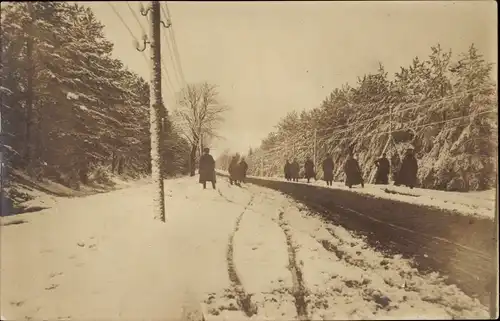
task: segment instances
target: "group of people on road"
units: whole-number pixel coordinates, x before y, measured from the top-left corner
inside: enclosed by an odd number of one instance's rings
[[[406,152],[404,156],[399,170],[395,176],[394,185],[397,186],[404,185],[411,188],[411,189],[416,186],[417,179],[418,165],[417,159],[415,157],[413,149],[409,148]],[[389,161],[385,153],[381,157],[374,162],[377,167],[375,175],[375,184],[381,184],[385,185],[389,184],[389,177],[391,170]]]
[[[398,186],[405,185],[411,188],[415,187],[417,179],[418,165],[412,149],[408,149],[404,157],[400,168],[395,177],[394,185]],[[343,167],[345,175],[345,185],[351,188],[355,185],[360,185],[364,188],[364,181],[362,171],[358,161],[351,151]],[[385,185],[389,184],[390,164],[385,152],[381,157],[375,161],[376,170],[375,177],[375,184],[381,184]],[[287,160],[284,167],[284,176],[287,181],[291,181],[298,182],[300,174],[300,167],[296,158],[291,163]],[[323,178],[328,186],[332,186],[333,182],[334,162],[330,154],[327,154],[322,163]],[[304,163],[304,176],[309,184],[311,178],[316,179],[315,165],[309,156]]]
[[[287,159],[284,169],[284,176],[287,181],[291,181],[298,182],[300,175],[300,167],[296,158],[291,164]],[[313,161],[309,156],[304,165],[304,176],[309,184],[311,178],[314,178],[316,181],[316,174]]]
[[[215,162],[214,158],[209,154],[209,148],[203,148],[203,154],[200,158],[199,163],[199,183],[203,184],[203,189],[206,189],[206,183],[211,181],[213,189],[217,188],[216,187],[216,183]],[[231,160],[230,164],[228,169],[230,182],[231,185],[235,184],[240,186],[242,182],[245,182],[248,166],[244,158],[240,158],[239,155],[235,155]]]
[[[244,183],[245,181],[248,168],[248,164],[246,163],[244,158],[240,158],[238,157],[240,156],[236,155],[232,157],[232,158],[228,168],[230,184],[232,185],[234,184],[241,187],[241,183]]]
[[[284,169],[284,176],[287,181],[291,181],[298,182],[300,175],[300,166],[296,158],[291,163],[287,159]],[[312,177],[316,178],[316,174],[314,170],[314,165],[311,159],[309,158],[305,161],[304,170],[304,175],[308,182],[309,182]]]
[[[396,186],[404,185],[411,188],[415,187],[417,181],[418,163],[415,157],[412,149],[408,149],[402,161],[401,166],[395,177],[394,184]],[[210,181],[214,190],[216,186],[215,161],[209,153],[209,149],[204,147],[204,154],[200,157],[199,166],[199,181],[206,189],[206,182]],[[343,167],[345,175],[345,185],[351,188],[355,185],[360,185],[364,188],[364,181],[362,171],[358,161],[351,151]],[[244,158],[240,158],[239,155],[234,155],[228,167],[230,185],[235,184],[239,186],[245,182],[248,166]],[[380,184],[385,185],[389,184],[389,177],[391,170],[389,161],[385,152],[381,157],[375,161],[376,170],[375,177],[375,184]],[[284,176],[287,181],[298,182],[300,175],[300,167],[296,158],[291,163],[287,159],[284,168]],[[322,169],[324,174],[323,178],[328,186],[332,186],[333,182],[334,162],[330,154],[327,154],[322,163]],[[304,176],[309,184],[312,178],[317,179],[314,162],[308,156],[304,164]]]

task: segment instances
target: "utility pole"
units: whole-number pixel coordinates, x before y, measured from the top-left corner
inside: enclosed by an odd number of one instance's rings
[[[285,161],[289,159],[289,155],[288,144],[288,139],[285,139]]]
[[[388,182],[390,182],[392,178],[393,174],[392,176],[394,170],[392,165],[392,154],[390,153],[390,149],[389,144],[391,144],[393,140],[392,133],[392,106],[393,105],[389,104],[390,113],[389,128],[389,137],[387,142],[386,147],[389,147],[389,158],[388,156],[389,166],[389,178]],[[384,147],[384,151],[385,153],[385,149]]]
[[[163,129],[164,122],[162,116],[166,114],[162,101],[161,84],[161,59],[160,24],[167,28],[171,26],[170,22],[165,23],[161,20],[160,1],[151,1],[151,7],[145,9],[141,7],[141,15],[146,16],[150,13],[150,31],[149,42],[147,36],[143,37],[144,45],[143,49],[136,48],[139,51],[144,51],[148,43],[150,46],[150,56],[151,62],[150,69],[150,124],[151,146],[151,164],[152,178],[155,189],[153,198],[155,219],[159,219],[165,223],[165,208],[164,185],[162,168],[163,164],[162,150],[163,140],[162,136],[165,132]]]
[[[316,164],[317,144],[317,129],[314,129],[314,137],[313,154],[313,162],[315,170],[316,170]]]
[[[498,318],[498,302],[499,280],[498,275],[494,274],[494,275],[490,283],[490,305],[489,310],[490,314],[490,318],[494,320]],[[499,230],[498,211],[496,211],[494,218],[494,227],[495,225],[493,239],[498,245]],[[498,270],[499,266],[498,265],[498,252],[494,251],[493,254],[492,266],[493,270]],[[498,198],[496,198],[496,208],[498,208],[499,202]],[[497,191],[499,186],[498,177],[497,178]]]

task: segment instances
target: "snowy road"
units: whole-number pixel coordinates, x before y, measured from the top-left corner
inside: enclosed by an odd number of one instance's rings
[[[351,191],[308,186],[307,184],[292,184],[284,182],[250,179],[252,182],[284,192],[308,205],[311,210],[321,213],[326,220],[342,226],[363,236],[371,246],[387,253],[400,254],[408,258],[413,258],[421,271],[439,271],[447,275],[450,282],[457,284],[468,294],[478,298],[485,304],[489,304],[491,287],[496,276],[495,259],[496,244],[493,222],[487,218],[466,216],[435,207],[416,206],[412,204],[368,195]]]
[[[0,295],[1,314],[9,320],[36,319],[66,320],[101,319],[139,319],[171,320],[201,309],[205,311],[208,320],[269,319],[347,319],[488,317],[487,309],[476,300],[467,296],[454,285],[446,285],[436,272],[422,276],[411,263],[400,256],[387,256],[375,250],[362,238],[356,237],[342,227],[328,223],[303,206],[278,192],[253,185],[240,187],[231,186],[221,177],[217,190],[201,190],[196,178],[166,180],[167,224],[152,220],[151,184],[77,199],[60,199],[52,209],[2,219]]]

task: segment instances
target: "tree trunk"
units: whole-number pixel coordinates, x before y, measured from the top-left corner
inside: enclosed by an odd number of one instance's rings
[[[112,152],[111,161],[111,172],[113,175],[116,167],[116,159],[115,152]]]
[[[43,170],[45,163],[44,159],[45,155],[44,154],[45,136],[43,122],[44,122],[43,113],[42,109],[44,105],[44,102],[39,100],[37,106],[36,112],[37,124],[37,132],[36,153],[36,157],[38,166]]]
[[[122,175],[123,173],[124,160],[123,157],[120,157],[118,162],[118,166],[117,171],[118,175]]]
[[[32,157],[31,147],[32,141],[31,142],[32,127],[31,129],[32,121],[33,99],[33,84],[32,51],[32,41],[31,37],[28,37],[26,46],[27,48],[26,56],[27,72],[27,87],[26,106],[25,139],[25,163],[30,173],[31,169],[31,165]]]
[[[196,156],[198,144],[193,144],[191,148],[190,156],[189,160],[190,168],[190,176],[195,176],[196,172]]]

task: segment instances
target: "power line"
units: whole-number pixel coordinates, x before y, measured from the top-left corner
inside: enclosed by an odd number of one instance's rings
[[[356,128],[357,125],[363,124],[368,122],[372,122],[373,120],[383,118],[388,116],[392,113],[386,113],[371,118],[350,123],[331,128],[319,129],[318,132],[328,132],[328,135],[336,135],[350,131]],[[403,109],[398,110],[395,112],[400,113],[406,111],[417,109],[428,105],[436,103],[441,102],[451,101],[457,98],[460,98],[463,94],[477,92],[486,88],[491,89],[491,86],[479,86],[479,87],[468,90],[450,97],[442,98],[418,104],[419,103],[411,103],[410,106],[412,105],[414,106]],[[295,140],[296,138],[305,135],[300,132],[291,139]],[[326,136],[321,136],[320,140],[325,137]],[[336,131],[336,129],[342,129],[340,131]],[[379,104],[382,102],[374,103],[375,104]],[[328,142],[332,139],[327,139]],[[340,128],[348,126],[346,128]],[[291,140],[288,137],[287,140]],[[310,130],[315,130],[313,129],[307,129]],[[398,104],[401,106],[402,104]]]
[[[170,53],[170,58],[173,66],[175,70],[175,76],[180,85],[180,95],[185,99],[186,95],[185,89],[187,86],[183,72],[179,54],[176,43],[175,39],[175,35],[173,31],[173,25],[167,3],[164,1],[164,6],[160,7],[166,19],[170,25],[170,27],[164,34],[166,44],[168,49]],[[170,44],[169,38],[171,38],[172,46]],[[177,99],[176,101],[175,107],[177,107]],[[170,31],[170,37],[167,36]]]
[[[138,41],[137,37],[135,37],[135,36],[130,28],[119,13],[111,2],[107,2],[107,4],[111,7],[115,14],[120,20],[121,22],[125,27],[128,31],[132,38],[136,41]],[[148,63],[148,60],[143,51],[142,55],[146,63]]]
[[[417,109],[440,102],[444,102],[451,101],[460,97],[465,94],[469,94],[479,92],[486,89],[492,89],[492,85],[487,85],[483,86],[479,86],[448,97],[442,98],[437,99],[419,103],[408,103],[409,107],[402,109],[393,109],[392,114],[402,113],[408,111]],[[337,126],[332,128],[323,129],[319,132],[334,131],[343,127],[350,127],[355,124],[363,124],[374,120],[383,118],[391,115],[391,113],[384,113],[371,118],[355,122]],[[384,102],[383,101],[368,104],[363,106],[378,106]],[[396,105],[399,106],[405,105],[405,103],[400,103]],[[341,133],[341,131],[336,133]]]
[[[140,20],[135,11],[131,6],[129,2],[130,1],[126,1],[126,3],[129,9],[133,15],[136,21],[140,27],[142,31],[143,35],[146,35],[146,32],[140,21]]]
[[[497,112],[497,110],[487,110],[482,112],[474,113],[469,115],[457,117],[441,121],[432,122],[410,127],[405,127],[401,129],[413,130],[417,129],[451,122],[476,116],[488,114]],[[330,144],[336,141],[356,140],[360,139],[369,138],[380,136],[391,133],[391,131],[386,131],[368,135],[359,135],[353,138],[343,138],[333,139],[333,138],[325,140],[322,145],[325,144]],[[283,144],[286,144],[286,141],[280,141],[273,147],[269,149],[261,149],[265,156],[272,155],[277,152],[281,152]],[[291,140],[295,142],[296,137],[304,137],[303,133],[298,133],[291,138],[286,140]],[[299,143],[299,150],[303,149],[304,145]]]
[[[166,75],[167,79],[165,79],[162,72],[162,77],[164,78],[166,87],[168,93],[171,101],[175,101],[175,88],[173,83],[167,71],[166,64],[164,61],[164,57],[162,56],[161,62],[162,66],[162,70]],[[145,34],[146,36],[146,32],[137,14],[130,4],[130,2],[126,0],[126,3],[128,7],[140,28],[144,36]]]
[[[178,63],[181,78],[182,78],[183,85],[186,86],[186,82],[183,71],[179,53],[178,48],[175,37],[175,33],[173,27],[173,23],[169,29],[171,33],[172,43],[173,43],[174,55]],[[165,1],[164,4],[166,12],[167,17],[171,22],[171,16],[170,11],[168,7],[167,1]]]
[[[164,34],[165,43],[166,43],[168,50],[170,54],[169,56],[173,66],[175,70],[175,73],[176,79],[182,88],[184,85],[181,79],[180,72],[177,66],[175,57],[175,53],[170,45],[169,37],[167,36],[168,32],[167,30]],[[168,16],[164,7],[162,5],[161,10],[165,18],[166,19],[171,23],[170,17]]]
[[[138,42],[138,40],[136,36],[135,36],[130,28],[123,18],[117,10],[112,3],[108,2],[107,3],[112,9],[117,17],[119,18],[121,22],[126,28],[133,39]],[[140,22],[139,18],[127,0],[127,5],[129,9],[132,13],[135,19],[139,25],[143,33],[143,36],[145,36],[146,32],[144,28]],[[149,64],[149,61],[145,54],[145,52],[142,52],[142,55],[146,63]],[[167,80],[166,79],[165,84],[166,82],[167,92],[171,91],[168,85],[169,84]],[[163,62],[162,60],[162,69],[164,69]],[[167,96],[171,96],[173,95],[169,95]],[[167,75],[168,77],[168,72]]]

